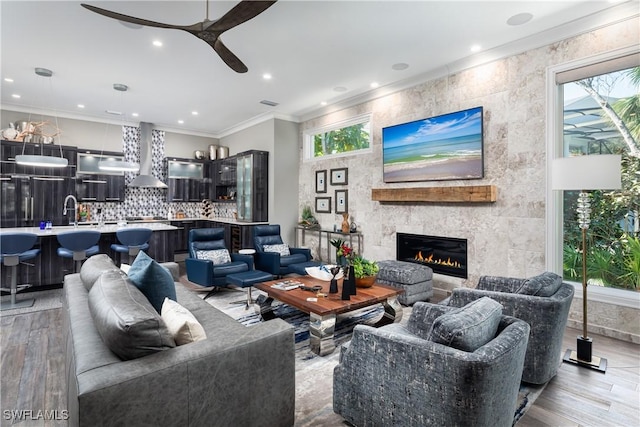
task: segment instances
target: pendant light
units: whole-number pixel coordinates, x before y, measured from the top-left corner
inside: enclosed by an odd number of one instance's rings
[[[124,160],[110,159],[98,161],[98,168],[104,171],[127,172],[138,172],[140,168],[140,163],[130,162]],[[124,84],[115,83],[113,86],[114,89],[122,93],[128,91],[128,86]],[[124,122],[123,114],[124,113],[120,113],[123,122]],[[122,123],[122,127],[125,125]]]
[[[41,149],[41,155],[25,155],[24,153],[27,142],[23,140],[23,145],[22,154],[14,156],[17,164],[25,166],[43,167],[52,168],[62,168],[68,166],[68,160],[63,155],[61,142],[59,138],[58,146],[59,144],[60,157],[44,155],[44,143],[40,143]],[[49,78],[54,74],[51,70],[39,67],[34,69],[37,76]],[[57,114],[55,112],[55,127],[59,130]],[[51,84],[51,80],[49,80],[50,91],[51,95],[53,92]],[[30,119],[29,121],[29,126],[31,126]]]

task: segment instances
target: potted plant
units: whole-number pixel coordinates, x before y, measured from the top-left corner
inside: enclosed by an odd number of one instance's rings
[[[305,206],[302,211],[301,220],[298,225],[308,229],[316,229],[321,227],[317,220],[313,215],[310,206]]]
[[[343,266],[348,264],[350,260],[355,254],[352,248],[346,243],[341,239],[335,239],[330,241],[331,245],[336,248],[336,263]]]
[[[356,286],[361,287],[371,287],[375,281],[379,268],[377,262],[368,260],[359,255],[355,255],[350,260],[350,265],[356,279]]]

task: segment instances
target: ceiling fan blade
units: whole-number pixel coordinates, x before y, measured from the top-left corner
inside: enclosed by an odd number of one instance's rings
[[[188,26],[183,26],[167,24],[157,22],[138,18],[122,14],[86,4],[80,4],[85,8],[91,11],[107,17],[126,22],[139,25],[161,28],[171,29],[194,30],[200,28],[202,24],[199,23]]]
[[[268,1],[263,1],[243,0],[230,10],[224,15],[207,28],[207,31],[221,33],[232,28],[257,16],[273,5],[278,0]]]
[[[216,39],[212,46],[221,58],[230,68],[239,73],[245,73],[249,70],[244,63],[234,54],[226,47],[220,39]]]

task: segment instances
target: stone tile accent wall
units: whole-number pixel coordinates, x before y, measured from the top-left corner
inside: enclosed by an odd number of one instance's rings
[[[636,45],[639,39],[637,20],[629,20],[588,33],[421,84],[362,104],[304,122],[301,126],[301,132],[365,113],[372,113],[372,152],[364,154],[300,163],[299,212],[306,205],[313,207],[316,196],[331,196],[334,207],[334,189],[349,189],[349,210],[364,235],[364,256],[376,260],[395,259],[395,232],[403,232],[469,239],[469,279],[465,280],[434,275],[434,287],[444,289],[462,286],[474,287],[481,275],[496,275],[518,277],[532,276],[545,270],[546,114],[546,68],[555,65],[619,48]],[[475,107],[484,106],[484,132],[485,178],[480,180],[384,184],[382,174],[381,131],[383,127]],[[498,189],[498,201],[492,204],[430,203],[378,203],[371,200],[371,188],[469,185],[494,184]],[[603,318],[591,316],[590,321],[640,336],[637,309],[617,309],[620,319],[613,327],[610,319],[605,321],[606,309],[590,303]],[[315,194],[315,171],[342,167],[348,167],[349,182],[347,186],[336,187],[329,185],[327,194]],[[341,215],[331,214],[315,214],[323,228],[331,229],[342,220]],[[314,249],[318,242],[307,242]],[[635,322],[628,321],[634,315]]]

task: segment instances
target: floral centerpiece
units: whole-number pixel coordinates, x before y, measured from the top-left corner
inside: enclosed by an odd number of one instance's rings
[[[361,287],[368,287],[372,286],[374,282],[379,269],[377,262],[368,260],[358,254],[346,243],[340,239],[335,239],[330,242],[336,249],[336,259],[338,264],[349,267],[356,279],[356,286]]]

